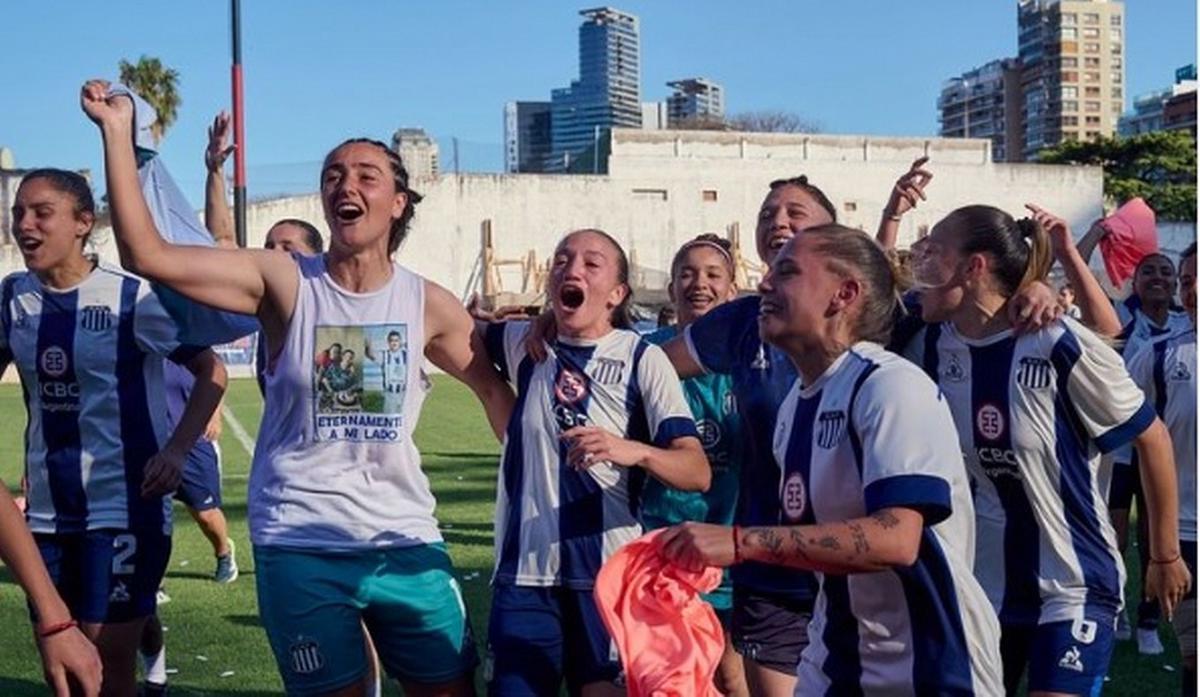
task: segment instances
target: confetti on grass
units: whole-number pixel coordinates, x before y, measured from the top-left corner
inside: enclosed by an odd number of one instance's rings
[[[236,671],[228,670],[223,672],[222,672],[219,677],[224,678],[230,677],[234,675]]]
[[[196,654],[195,659],[202,662],[206,662],[209,660],[207,656],[201,655],[197,655]]]

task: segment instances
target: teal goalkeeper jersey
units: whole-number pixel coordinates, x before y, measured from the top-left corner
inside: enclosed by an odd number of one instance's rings
[[[727,525],[733,525],[737,502],[741,461],[741,425],[732,388],[732,379],[729,375],[711,374],[682,381],[686,399],[692,411],[703,446],[712,468],[712,484],[707,492],[684,492],[669,487],[652,477],[648,478],[643,494],[641,515],[644,528],[651,530],[687,521],[696,521]],[[648,342],[658,345],[665,343],[677,334],[676,327],[665,327],[646,336]]]

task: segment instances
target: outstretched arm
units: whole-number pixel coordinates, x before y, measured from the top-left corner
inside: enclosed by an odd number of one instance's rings
[[[208,130],[208,142],[205,152],[206,178],[205,201],[205,224],[212,235],[217,247],[235,250],[237,246],[233,217],[226,196],[223,168],[225,161],[235,146],[228,143],[230,127],[230,115],[223,110],[215,118]]]
[[[262,251],[228,250],[170,244],[159,235],[141,190],[133,147],[133,106],[128,97],[108,98],[108,82],[91,80],[83,86],[81,100],[84,111],[100,128],[104,145],[106,179],[114,232],[124,264],[133,272],[172,288],[190,298],[218,309],[245,314],[258,314],[268,335],[280,336],[291,316],[299,281],[294,262],[287,256]]]
[[[102,676],[101,662],[95,647],[77,627],[70,625],[72,619],[69,611],[50,579],[34,541],[18,508],[4,483],[0,480],[0,557],[26,593],[38,619],[36,628],[46,682],[58,697],[68,697],[71,693],[68,684],[68,675],[83,689],[83,693],[91,697],[98,695]]]
[[[816,525],[734,528],[700,523],[687,523],[671,528],[663,537],[664,553],[687,568],[697,569],[706,566],[729,566],[746,560],[836,574],[872,572],[914,564],[919,551],[924,518],[921,513],[910,508],[894,507],[882,509],[866,517]]]
[[[425,281],[425,308],[424,312],[426,335],[425,355],[437,366],[469,387],[482,404],[494,433],[499,440],[503,441],[515,402],[513,392],[496,371],[472,319],[454,296],[437,284]]]

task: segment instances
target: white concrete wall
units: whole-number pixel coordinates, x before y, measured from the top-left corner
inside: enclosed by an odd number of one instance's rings
[[[723,234],[730,223],[739,223],[746,255],[754,256],[753,235],[756,215],[770,180],[804,174],[825,191],[837,208],[840,222],[873,232],[894,181],[914,158],[928,153],[935,177],[927,191],[930,200],[904,218],[900,244],[912,242],[921,226],[930,226],[954,208],[971,203],[989,203],[1020,216],[1026,202],[1037,202],[1071,221],[1080,235],[1102,212],[1102,174],[1099,168],[992,163],[986,140],[913,139],[662,131],[654,132],[618,130],[614,135],[608,175],[471,174],[447,175],[420,183],[425,199],[418,207],[410,236],[399,256],[400,261],[462,296],[477,289],[481,222],[490,218],[499,258],[523,258],[531,248],[544,260],[564,233],[580,227],[599,227],[609,232],[636,254],[640,266],[665,271],[675,250],[686,240],[705,231]],[[326,227],[318,196],[307,195],[253,203],[248,210],[248,244],[260,248],[267,228],[280,218],[295,217]],[[105,257],[116,258],[106,231],[95,234],[98,249]],[[0,249],[0,269],[19,268],[20,258]],[[516,270],[504,275],[506,290],[519,290]],[[703,191],[716,191],[716,201],[703,201]]]

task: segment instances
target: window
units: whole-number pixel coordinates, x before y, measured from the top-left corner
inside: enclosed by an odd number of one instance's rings
[[[1072,142],[1078,140],[1078,133],[1073,131],[1063,132],[1062,140],[1065,142]]]
[[[1074,13],[1062,13],[1060,17],[1060,24],[1065,25],[1075,25],[1077,20],[1077,15]]]
[[[1078,111],[1078,103],[1075,101],[1063,101],[1061,110],[1065,112],[1073,112]]]
[[[657,189],[632,189],[633,198],[641,200],[649,200],[664,201],[668,200],[668,194],[667,190]]]
[[[1082,23],[1086,25],[1095,25],[1100,23],[1100,17],[1098,13],[1085,13],[1082,19]]]
[[[702,201],[709,202],[714,202],[718,200],[718,192],[715,190],[702,190]]]
[[[1072,27],[1064,27],[1060,29],[1059,36],[1061,39],[1070,40],[1074,40],[1078,38],[1076,29]]]
[[[1116,42],[1120,42],[1122,39],[1122,33],[1120,29],[1114,28],[1110,30],[1109,35],[1110,41]]]
[[[843,205],[845,212],[856,212],[857,208],[856,202],[850,201],[846,201]]]
[[[1061,120],[1062,126],[1078,126],[1078,117],[1074,116],[1064,116]]]
[[[1100,87],[1096,86],[1090,86],[1085,88],[1085,97],[1100,97]]]
[[[1096,39],[1100,38],[1100,30],[1097,28],[1085,28],[1083,31],[1083,37],[1086,39]]]
[[[1073,71],[1067,71],[1062,73],[1062,82],[1078,82],[1078,73]]]
[[[1086,131],[1086,137],[1090,140],[1095,140],[1099,138],[1101,134],[1097,131]]]
[[[1099,102],[1089,101],[1085,103],[1085,111],[1090,112],[1098,112],[1101,110],[1101,106]]]
[[[1074,57],[1063,57],[1060,61],[1060,67],[1065,68],[1072,68],[1077,67],[1078,63],[1078,59]]]
[[[1118,86],[1114,86],[1111,90],[1112,94],[1111,96],[1118,99],[1123,98],[1123,92],[1122,88]]]
[[[1098,69],[1100,66],[1100,57],[1085,57],[1084,62],[1084,67]]]
[[[1122,54],[1122,48],[1120,44],[1112,44],[1110,48],[1111,54],[1115,56]]]
[[[1074,99],[1078,97],[1078,88],[1071,86],[1065,86],[1061,88],[1060,96],[1064,99]]]
[[[1122,16],[1119,14],[1114,14],[1110,16],[1110,25],[1114,27],[1118,27],[1122,25]]]
[[[1114,71],[1110,73],[1111,82],[1114,84],[1122,84],[1123,80],[1123,76],[1121,71]]]
[[[1101,117],[1097,116],[1086,116],[1085,121],[1086,125],[1091,126],[1099,126],[1101,121]]]
[[[1089,42],[1084,44],[1084,53],[1100,53],[1100,47],[1099,43],[1093,43]]]
[[[1084,75],[1084,82],[1100,82],[1100,74],[1096,72],[1085,72]]]
[[[1112,57],[1111,62],[1112,68],[1115,70],[1119,70],[1123,68],[1123,60],[1118,57]]]

